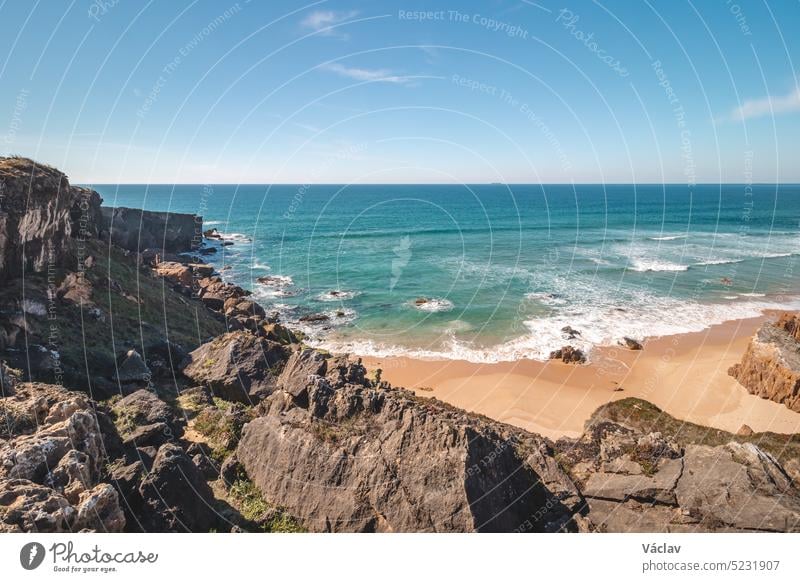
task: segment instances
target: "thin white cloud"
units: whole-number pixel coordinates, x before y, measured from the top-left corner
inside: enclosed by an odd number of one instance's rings
[[[358,15],[358,11],[342,11],[320,10],[311,12],[300,24],[305,28],[310,29],[321,35],[332,36],[343,39],[348,39],[349,35],[337,29],[336,25],[346,21]]]
[[[735,108],[731,114],[733,120],[738,121],[770,115],[800,111],[800,89],[797,89],[785,95],[777,96],[769,96],[757,99],[747,100],[739,107]]]
[[[369,69],[352,67],[348,67],[338,63],[329,63],[322,66],[323,69],[337,74],[344,77],[359,81],[371,81],[395,83],[400,84],[407,83],[411,81],[410,77],[399,76],[387,69]]]

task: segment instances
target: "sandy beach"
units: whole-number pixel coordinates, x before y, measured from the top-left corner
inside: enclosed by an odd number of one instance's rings
[[[597,349],[592,355],[590,363],[582,366],[528,360],[491,364],[479,364],[463,361],[430,361],[400,357],[363,359],[370,370],[381,367],[383,380],[414,390],[420,396],[435,397],[452,404],[552,438],[581,435],[585,422],[598,407],[615,399],[637,397],[653,403],[676,418],[733,432],[746,424],[757,432],[800,433],[800,415],[780,404],[751,395],[727,373],[729,367],[740,360],[750,338],[762,322],[775,314],[766,314],[762,317],[725,322],[702,332],[648,339],[642,351],[632,351],[622,347]]]

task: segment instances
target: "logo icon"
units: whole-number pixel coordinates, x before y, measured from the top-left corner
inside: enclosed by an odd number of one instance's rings
[[[41,565],[45,557],[45,549],[43,545],[37,542],[30,542],[23,546],[20,552],[20,562],[23,568],[27,570],[33,570]]]

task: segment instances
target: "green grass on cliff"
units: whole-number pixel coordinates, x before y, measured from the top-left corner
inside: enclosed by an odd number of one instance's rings
[[[789,435],[767,432],[743,436],[677,419],[666,413],[653,404],[637,398],[626,398],[605,404],[596,410],[589,422],[592,423],[601,420],[607,420],[627,425],[644,433],[657,432],[674,438],[676,442],[683,446],[691,444],[714,446],[724,445],[732,441],[740,443],[753,443],[783,463],[790,459],[800,459],[800,434]]]
[[[12,303],[22,297],[40,304],[49,311],[46,316],[29,315],[26,319],[29,327],[28,344],[39,343],[59,352],[64,373],[63,382],[68,388],[84,388],[102,378],[108,381],[114,375],[116,358],[131,348],[140,352],[167,339],[187,351],[193,350],[209,338],[225,332],[224,322],[198,301],[175,292],[148,269],[136,266],[136,257],[98,240],[86,242],[84,256],[93,256],[96,264],[85,273],[92,286],[92,305],[81,306],[63,301],[50,301],[49,297],[68,272],[62,271],[51,273],[49,279],[47,273],[26,275],[23,291],[19,279],[0,291],[0,303]],[[54,382],[54,378],[38,378],[43,381]],[[100,316],[91,313],[95,307]]]

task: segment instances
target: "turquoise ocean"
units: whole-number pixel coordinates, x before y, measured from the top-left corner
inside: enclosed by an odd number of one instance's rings
[[[205,228],[217,228],[231,245],[206,258],[228,279],[250,290],[265,307],[308,332],[311,341],[329,349],[368,355],[399,355],[490,362],[524,358],[545,359],[551,350],[568,343],[584,348],[615,344],[623,337],[641,338],[702,330],[713,324],[756,315],[770,308],[800,308],[800,185],[360,185],[90,185],[103,195],[105,205],[202,214]],[[563,330],[568,325],[582,333],[567,343]],[[300,318],[322,312],[328,320],[311,323]]]

